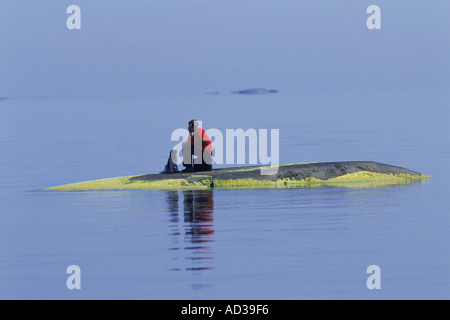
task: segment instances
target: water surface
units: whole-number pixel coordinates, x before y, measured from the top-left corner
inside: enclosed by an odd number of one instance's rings
[[[402,298],[449,298],[450,280],[449,200],[448,192],[450,149],[448,96],[404,93],[393,95],[288,95],[281,92],[273,95],[247,96],[226,94],[138,100],[67,100],[61,99],[0,101],[0,178],[0,298],[128,299],[246,299],[361,298],[365,299]],[[432,179],[415,184],[372,188],[313,188],[188,191],[162,191],[46,192],[38,189],[67,183],[119,176],[160,172],[174,142],[170,141],[171,130],[184,126],[193,117],[203,120],[205,128],[280,129],[280,159],[281,163],[357,160],[371,160],[405,167],[431,175]],[[68,290],[66,268],[73,264],[80,266],[82,274],[82,290]],[[366,268],[377,264],[382,270],[382,290],[368,290]]]

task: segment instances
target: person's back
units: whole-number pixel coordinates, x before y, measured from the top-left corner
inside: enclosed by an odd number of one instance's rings
[[[213,159],[212,160],[213,148],[211,140],[204,129],[199,126],[198,121],[194,119],[188,122],[188,129],[190,134],[187,141],[184,142],[182,146],[183,154],[183,164],[186,168],[182,172],[201,171],[211,171]],[[192,165],[192,158],[193,154],[195,157]]]

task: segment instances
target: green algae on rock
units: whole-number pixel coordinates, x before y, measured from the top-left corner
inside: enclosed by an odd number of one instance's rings
[[[269,176],[260,174],[263,167],[246,167],[217,169],[206,172],[163,174],[151,174],[120,177],[88,181],[47,188],[50,191],[80,191],[103,190],[139,190],[152,189],[156,190],[181,189],[237,188],[296,188],[337,187],[376,187],[414,183],[431,177],[424,174],[400,167],[368,161],[349,161],[345,162],[311,163],[300,163],[280,165],[276,174]]]

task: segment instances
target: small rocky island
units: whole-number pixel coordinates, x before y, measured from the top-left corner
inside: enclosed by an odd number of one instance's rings
[[[172,189],[244,188],[275,188],[298,187],[303,188],[326,187],[353,187],[360,188],[407,184],[424,180],[432,177],[425,174],[400,167],[371,161],[346,161],[342,162],[306,163],[283,164],[276,168],[270,176],[261,173],[268,168],[267,166],[239,167],[215,169],[211,171],[167,174],[149,174],[103,179],[70,184],[48,188],[44,190],[77,191],[100,190],[128,190],[157,189],[161,190]]]
[[[278,93],[278,90],[261,88],[251,88],[253,89],[249,89],[233,91],[232,94],[252,95],[261,95]]]

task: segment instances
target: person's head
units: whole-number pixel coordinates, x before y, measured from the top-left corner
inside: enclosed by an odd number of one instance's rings
[[[190,133],[192,133],[196,131],[198,129],[199,125],[197,120],[193,119],[194,120],[189,121],[188,125],[188,129]]]

